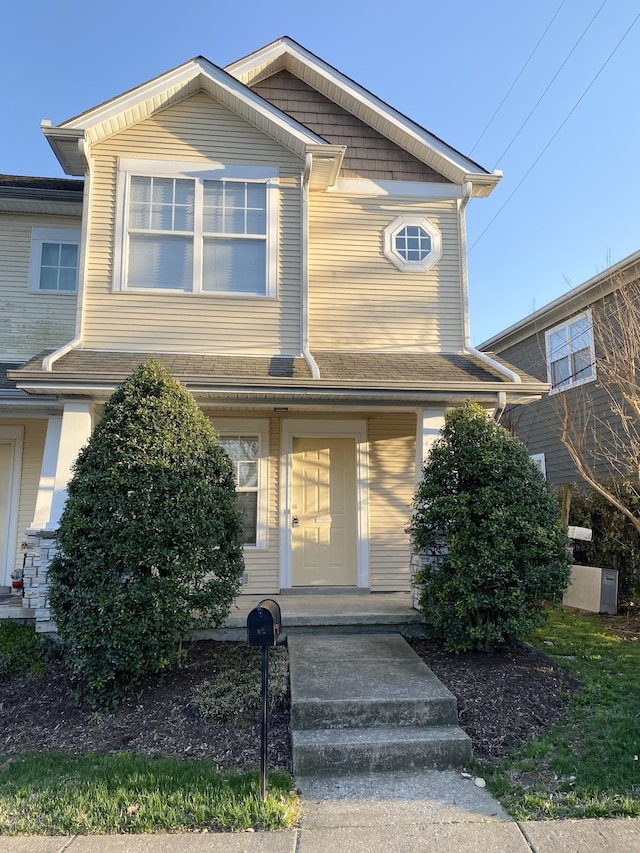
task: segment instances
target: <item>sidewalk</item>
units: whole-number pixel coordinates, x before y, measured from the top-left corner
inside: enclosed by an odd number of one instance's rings
[[[640,853],[640,819],[522,822],[512,821],[488,792],[454,771],[389,773],[387,786],[381,782],[381,774],[317,780],[298,779],[302,794],[302,819],[300,828],[286,831],[227,834],[190,833],[171,835],[139,835],[55,837],[0,837],[0,852],[5,853],[166,853],[405,853],[550,853]]]

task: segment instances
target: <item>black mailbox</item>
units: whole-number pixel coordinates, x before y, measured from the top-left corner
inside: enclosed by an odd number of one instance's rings
[[[247,616],[247,645],[262,647],[276,645],[281,632],[281,611],[278,603],[270,599],[264,599]]]

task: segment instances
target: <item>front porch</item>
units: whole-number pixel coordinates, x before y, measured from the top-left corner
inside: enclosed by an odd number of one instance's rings
[[[362,592],[342,592],[284,593],[272,596],[260,595],[242,595],[237,598],[223,627],[199,632],[194,636],[199,638],[233,640],[242,641],[246,639],[246,626],[248,613],[267,597],[279,603],[282,616],[282,631],[284,635],[303,633],[399,633],[405,636],[419,636],[424,633],[425,624],[421,614],[412,607],[411,594],[407,592],[370,593]]]

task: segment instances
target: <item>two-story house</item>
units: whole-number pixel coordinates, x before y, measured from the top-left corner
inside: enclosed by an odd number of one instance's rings
[[[637,355],[638,345],[625,338],[638,336],[638,290],[640,279],[640,252],[634,252],[481,344],[481,350],[506,359],[529,374],[549,383],[550,393],[529,406],[516,406],[507,411],[505,419],[541,466],[550,482],[555,485],[584,483],[562,439],[563,423],[567,423],[567,438],[597,477],[622,476],[624,459],[624,429],[616,411],[616,389],[611,385],[609,373],[617,371],[611,359],[619,356],[632,362]],[[603,363],[604,357],[611,363],[608,371]],[[618,375],[625,376],[624,367]]]
[[[184,383],[213,422],[237,467],[238,491],[245,522],[246,592],[268,594],[301,587],[379,592],[409,589],[410,544],[406,532],[415,484],[430,442],[438,435],[446,408],[471,397],[493,413],[511,402],[538,397],[547,386],[472,348],[469,341],[465,216],[467,201],[491,194],[499,179],[290,39],[285,37],[222,69],[201,56],[61,124],[41,126],[65,173],[77,180],[7,179],[0,187],[0,239],[5,240],[0,276],[3,304],[1,347],[7,378],[0,383],[0,437],[2,490],[8,495],[0,519],[4,582],[22,565],[24,530],[54,532],[63,508],[71,465],[119,381],[154,354]],[[38,570],[46,576],[46,554],[39,569],[28,572],[30,603],[38,605]]]

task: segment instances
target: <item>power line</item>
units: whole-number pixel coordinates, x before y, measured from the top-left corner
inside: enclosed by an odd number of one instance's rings
[[[530,62],[551,26],[567,0],[562,0],[558,8],[523,65],[496,109],[469,152],[470,156],[473,152],[498,114],[507,99]]]
[[[638,13],[614,48],[567,115],[523,176],[519,182],[471,246],[469,252],[474,248],[513,197],[563,128],[577,108],[628,35],[631,30],[640,18],[640,13]]]
[[[567,55],[563,61],[523,122],[504,150],[497,159],[492,168],[492,172],[505,155],[510,149],[516,140],[559,75],[583,39],[608,1],[604,0],[601,5]]]

